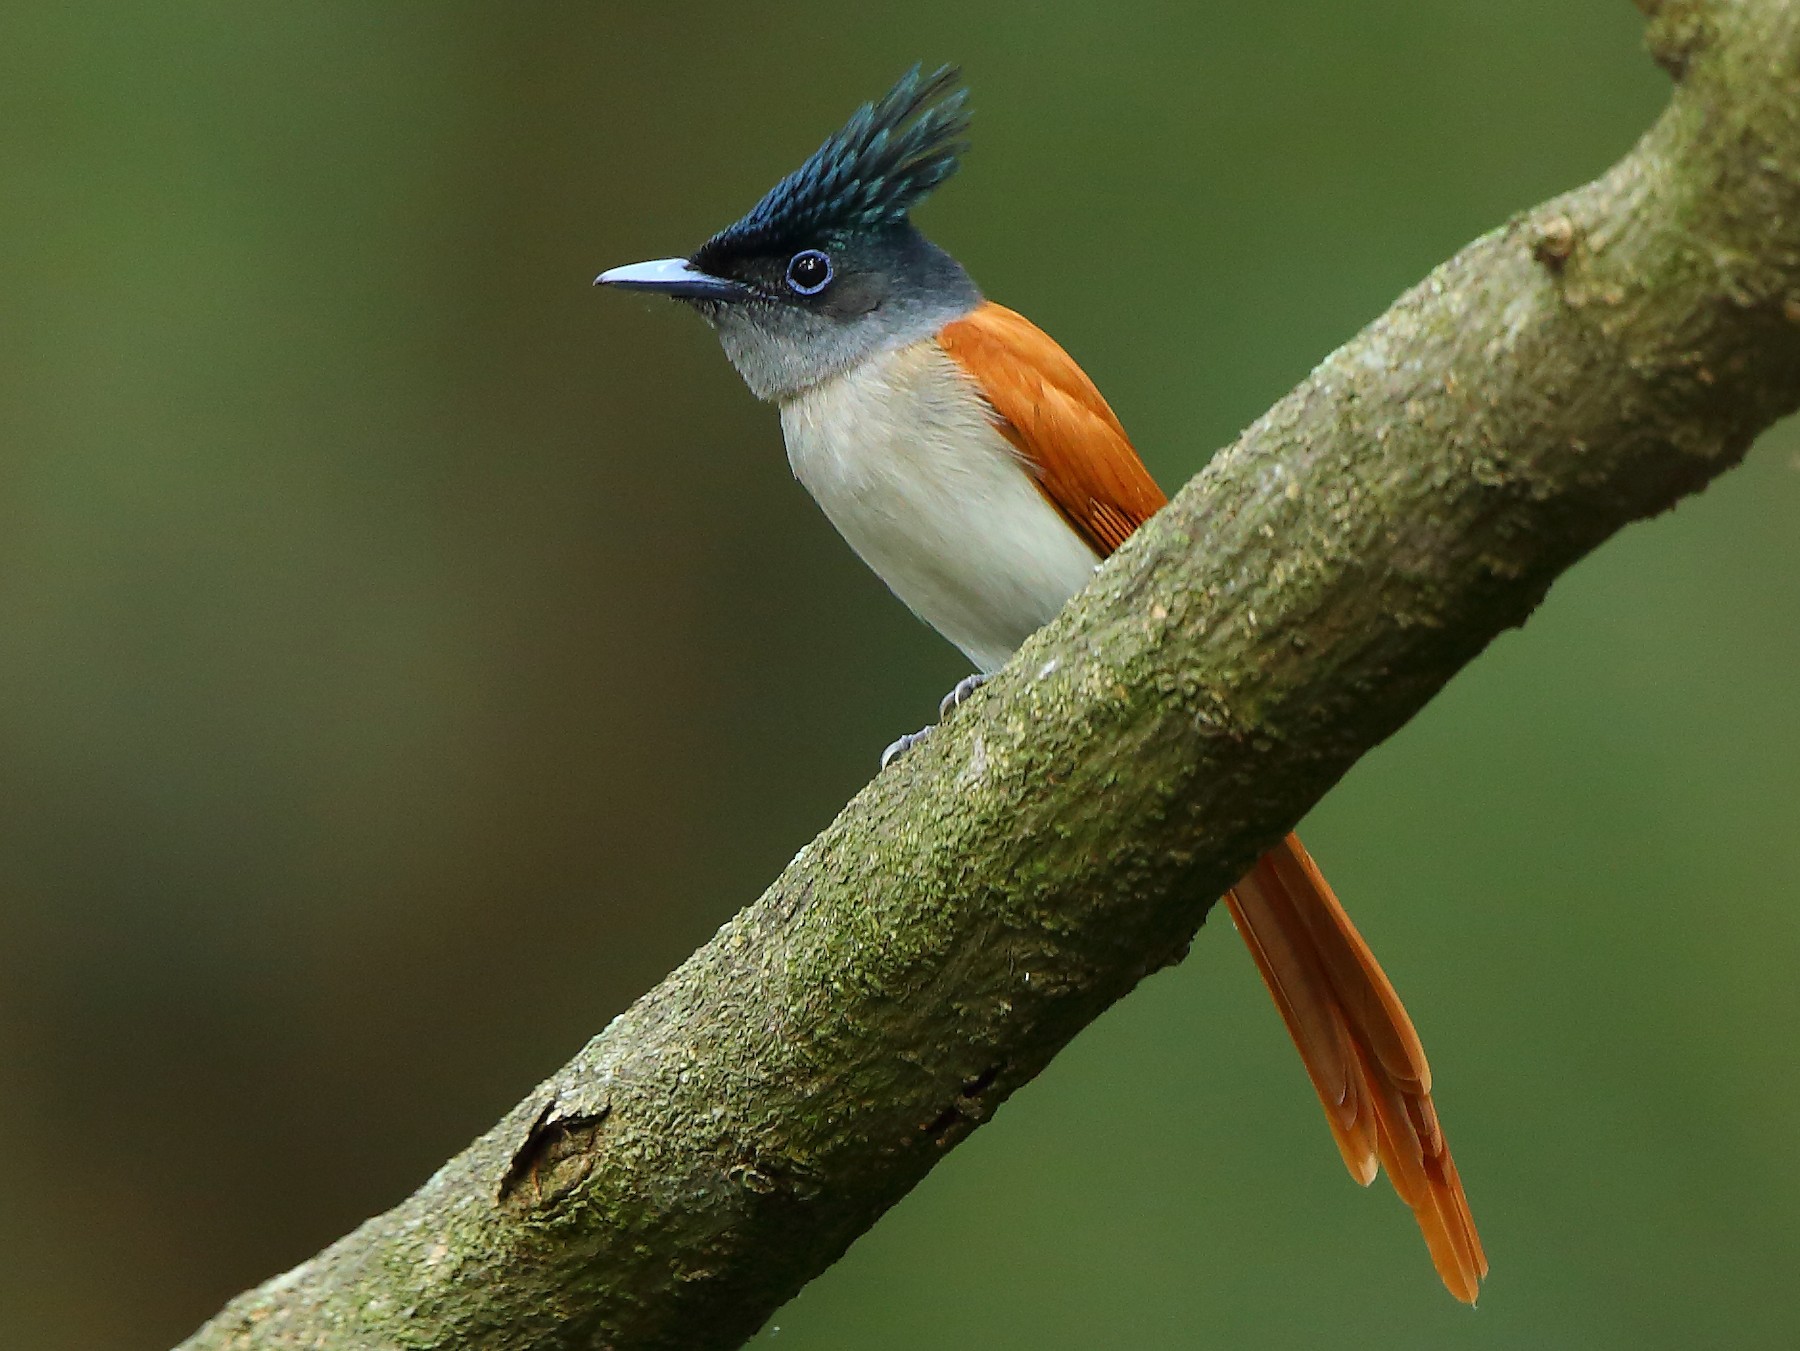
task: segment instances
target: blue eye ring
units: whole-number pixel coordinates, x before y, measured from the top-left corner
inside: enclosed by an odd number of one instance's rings
[[[829,255],[817,249],[807,249],[795,254],[790,260],[786,272],[786,283],[790,290],[802,296],[816,295],[831,283],[835,274]]]

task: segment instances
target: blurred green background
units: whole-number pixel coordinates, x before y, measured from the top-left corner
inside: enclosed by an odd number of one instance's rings
[[[600,267],[692,248],[914,59],[964,62],[977,105],[976,151],[921,221],[998,298],[1033,315],[1086,364],[1171,487],[1440,258],[1512,212],[1603,170],[1652,119],[1667,93],[1626,0],[1346,0],[985,7],[929,0],[907,6],[374,3],[8,5],[0,17],[0,1296],[0,1347],[42,1351],[167,1347],[223,1302],[402,1197],[760,890],[964,669],[854,561],[786,472],[774,414],[751,399],[691,315],[588,287]],[[1708,494],[1608,545],[1324,803],[1306,834],[1421,1022],[1495,1273],[1475,1313],[1446,1298],[1399,1203],[1348,1183],[1273,1008],[1224,925],[1098,1024],[762,1334],[798,1348],[1408,1347],[1793,1347],[1800,1308],[1800,828],[1800,431],[1789,423]]]

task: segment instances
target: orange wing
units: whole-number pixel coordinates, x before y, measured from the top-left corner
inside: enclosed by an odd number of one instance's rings
[[[1040,490],[1101,557],[1109,555],[1167,500],[1139,459],[1119,421],[1093,383],[1055,341],[1017,313],[988,301],[968,316],[939,330],[938,343],[972,378],[992,408],[998,427],[1034,471]]]
[[[1392,986],[1297,837],[1290,834],[1244,877],[1225,900],[1306,1065],[1347,1168],[1365,1186],[1384,1166],[1396,1190],[1413,1211],[1443,1284],[1459,1299],[1473,1303],[1488,1266],[1431,1097],[1429,1068],[1413,1025]],[[1103,558],[1167,501],[1140,461],[1118,420],[1095,386],[1058,344],[1020,315],[990,302],[938,332],[939,345],[968,373],[989,403],[998,427],[1034,471],[1042,493]]]

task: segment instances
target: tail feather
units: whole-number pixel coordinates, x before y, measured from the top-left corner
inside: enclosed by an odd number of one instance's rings
[[[1417,1219],[1438,1273],[1453,1296],[1472,1304],[1488,1266],[1430,1094],[1431,1074],[1420,1040],[1397,994],[1297,837],[1291,834],[1262,858],[1225,900],[1279,1009],[1321,1100],[1335,1141],[1353,1178],[1367,1186],[1380,1166]]]
[[[1327,1121],[1348,1169],[1360,1185],[1369,1186],[1378,1172],[1375,1108],[1366,1074],[1358,1058],[1343,1011],[1332,998],[1327,978],[1283,889],[1261,887],[1252,876],[1224,899],[1296,1044],[1325,1110]],[[1254,923],[1247,910],[1264,918]]]

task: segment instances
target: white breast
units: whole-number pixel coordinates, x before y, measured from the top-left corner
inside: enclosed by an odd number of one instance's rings
[[[968,378],[932,339],[866,359],[850,371],[805,390],[782,405],[782,420],[791,468],[855,551],[909,607],[985,671],[997,670],[1028,635],[1048,621],[1089,578],[1099,558],[1040,493],[1029,472],[990,421]]]

